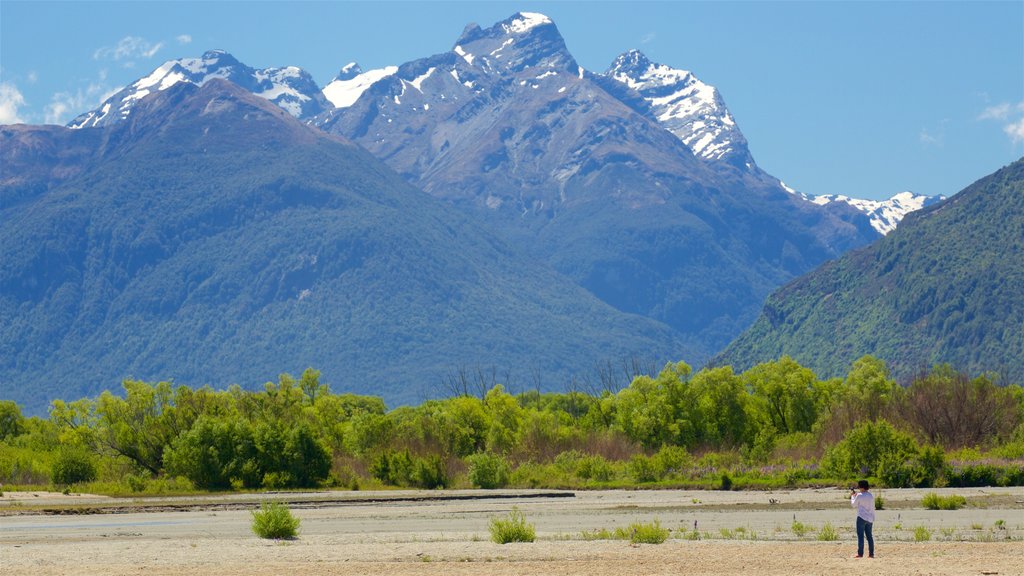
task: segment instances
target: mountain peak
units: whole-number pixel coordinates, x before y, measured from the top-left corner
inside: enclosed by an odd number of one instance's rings
[[[452,50],[470,65],[479,67],[487,71],[502,69],[516,72],[531,67],[563,69],[579,74],[579,67],[569,52],[560,33],[552,20],[543,14],[528,12],[519,12],[485,30],[474,24],[467,26]]]
[[[507,20],[501,23],[507,33],[522,34],[528,32],[534,28],[546,25],[553,25],[553,21],[544,14],[529,12],[519,12]]]
[[[605,74],[611,75],[617,73],[634,72],[637,76],[650,68],[652,63],[646,55],[637,49],[630,49],[617,57]]]
[[[345,81],[350,80],[364,73],[363,70],[359,64],[353,61],[342,67],[334,80],[339,81]]]
[[[754,170],[754,162],[747,147],[747,143],[716,88],[701,81],[688,71],[653,62],[639,50],[633,49],[618,56],[604,75],[625,85],[639,93],[649,103],[651,116],[686,144],[696,156],[706,161],[717,163],[722,161],[745,172]]]
[[[165,90],[178,83],[183,82],[200,86],[215,78],[225,79],[277,105],[295,117],[304,118],[313,116],[327,109],[329,105],[311,76],[302,69],[292,66],[278,68],[254,69],[238,61],[234,56],[223,50],[207,50],[198,58],[184,58],[166,61],[148,75],[132,83],[106,100],[96,109],[80,115],[68,124],[70,128],[94,127],[108,125],[126,120],[138,102],[151,94]]]

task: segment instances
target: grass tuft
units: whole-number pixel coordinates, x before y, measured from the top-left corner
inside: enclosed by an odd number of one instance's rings
[[[492,539],[495,543],[502,544],[514,542],[533,542],[536,537],[535,526],[526,522],[524,515],[517,508],[513,508],[505,519],[495,517],[491,519],[489,527]]]
[[[918,526],[914,528],[914,538],[915,542],[922,542],[929,541],[933,532],[924,526]]]
[[[802,523],[798,521],[793,521],[791,528],[792,532],[799,538],[803,538],[807,534],[812,531],[811,527]]]
[[[922,500],[922,504],[926,509],[933,510],[957,510],[966,505],[966,499],[960,495],[940,496],[935,493],[927,493]]]
[[[657,519],[652,523],[633,523],[627,528],[620,528],[616,529],[616,538],[628,539],[633,543],[660,544],[666,541],[670,533],[669,529],[663,528]]]
[[[829,523],[825,523],[821,529],[818,534],[817,539],[821,541],[833,541],[838,540],[838,533],[836,529]]]

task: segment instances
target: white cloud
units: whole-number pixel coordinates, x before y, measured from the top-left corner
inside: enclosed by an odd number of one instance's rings
[[[649,32],[642,37],[640,41],[641,44],[647,44],[651,42],[656,39],[656,32]]]
[[[942,133],[934,134],[930,132],[927,128],[922,128],[919,134],[919,140],[922,144],[929,145],[942,145]]]
[[[179,44],[188,44],[192,42],[192,38],[189,34],[183,34],[178,36],[177,35],[176,39]]]
[[[133,60],[143,58],[150,59],[163,47],[163,42],[152,43],[140,37],[132,36],[126,36],[119,41],[114,47],[101,47],[94,52],[93,58],[97,60],[103,60],[126,61],[127,66],[135,65]]]
[[[27,80],[30,84],[34,84],[37,82],[38,78],[37,72],[33,70],[29,72],[27,76]]]
[[[1010,137],[1014,144],[1024,142],[1024,116],[1019,119],[1004,126],[1004,132]]]
[[[1011,110],[1011,107],[1009,103],[1004,103],[997,105],[988,107],[979,115],[978,119],[988,119],[1005,120],[1008,116]]]
[[[1015,104],[1007,103],[1001,103],[993,106],[989,106],[984,109],[978,117],[978,120],[993,120],[1003,123],[1003,130],[1010,138],[1015,145],[1024,141],[1024,101]]]
[[[25,105],[24,97],[15,85],[4,82],[0,82],[0,124],[11,124],[20,123],[24,121],[19,115],[19,108]]]
[[[78,89],[74,92],[60,92],[53,95],[50,103],[44,109],[46,124],[65,124],[74,117],[96,106],[117,92],[119,88],[111,88],[103,84],[95,83],[90,83],[87,87]]]

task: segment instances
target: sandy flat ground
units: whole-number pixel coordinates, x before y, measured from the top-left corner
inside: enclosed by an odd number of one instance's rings
[[[262,540],[250,534],[250,513],[244,509],[203,509],[112,514],[0,516],[0,572],[5,575],[38,574],[208,574],[212,575],[275,574],[578,574],[590,576],[648,574],[998,574],[1024,575],[1024,489],[939,489],[966,496],[972,504],[963,510],[940,512],[920,509],[921,490],[883,491],[891,510],[880,511],[876,524],[878,559],[853,560],[855,537],[845,492],[837,490],[807,490],[772,492],[630,491],[576,492],[572,498],[519,498],[537,493],[505,491],[497,498],[449,501],[435,498],[441,494],[420,492],[277,494],[264,497],[289,500],[303,525],[299,539],[281,542]],[[656,520],[674,531],[671,539],[663,545],[632,545],[623,541],[584,541],[581,532]],[[516,505],[537,528],[537,543],[498,545],[488,541],[488,519],[504,514]],[[102,497],[7,493],[0,505],[2,514],[46,500],[65,503],[110,503]],[[816,542],[812,533],[800,539],[790,530],[794,519],[819,529],[827,521],[840,530],[838,542]],[[933,532],[931,542],[913,542],[913,527],[924,526]],[[141,506],[179,501],[166,498],[124,501]],[[692,530],[695,521],[702,540],[684,540],[682,530]],[[253,497],[233,495],[206,500],[243,502]],[[464,491],[445,494],[477,496],[489,493]]]

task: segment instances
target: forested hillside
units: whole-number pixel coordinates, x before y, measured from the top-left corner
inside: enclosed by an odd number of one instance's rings
[[[868,247],[848,254],[788,284],[770,296],[755,324],[723,352],[718,361],[744,367],[787,354],[824,375],[838,375],[852,360],[869,353],[887,361],[897,375],[905,377],[940,361],[971,371],[991,370],[1011,382],[1024,382],[1024,160],[1020,160],[976,182],[944,202],[909,215],[893,233]]]

